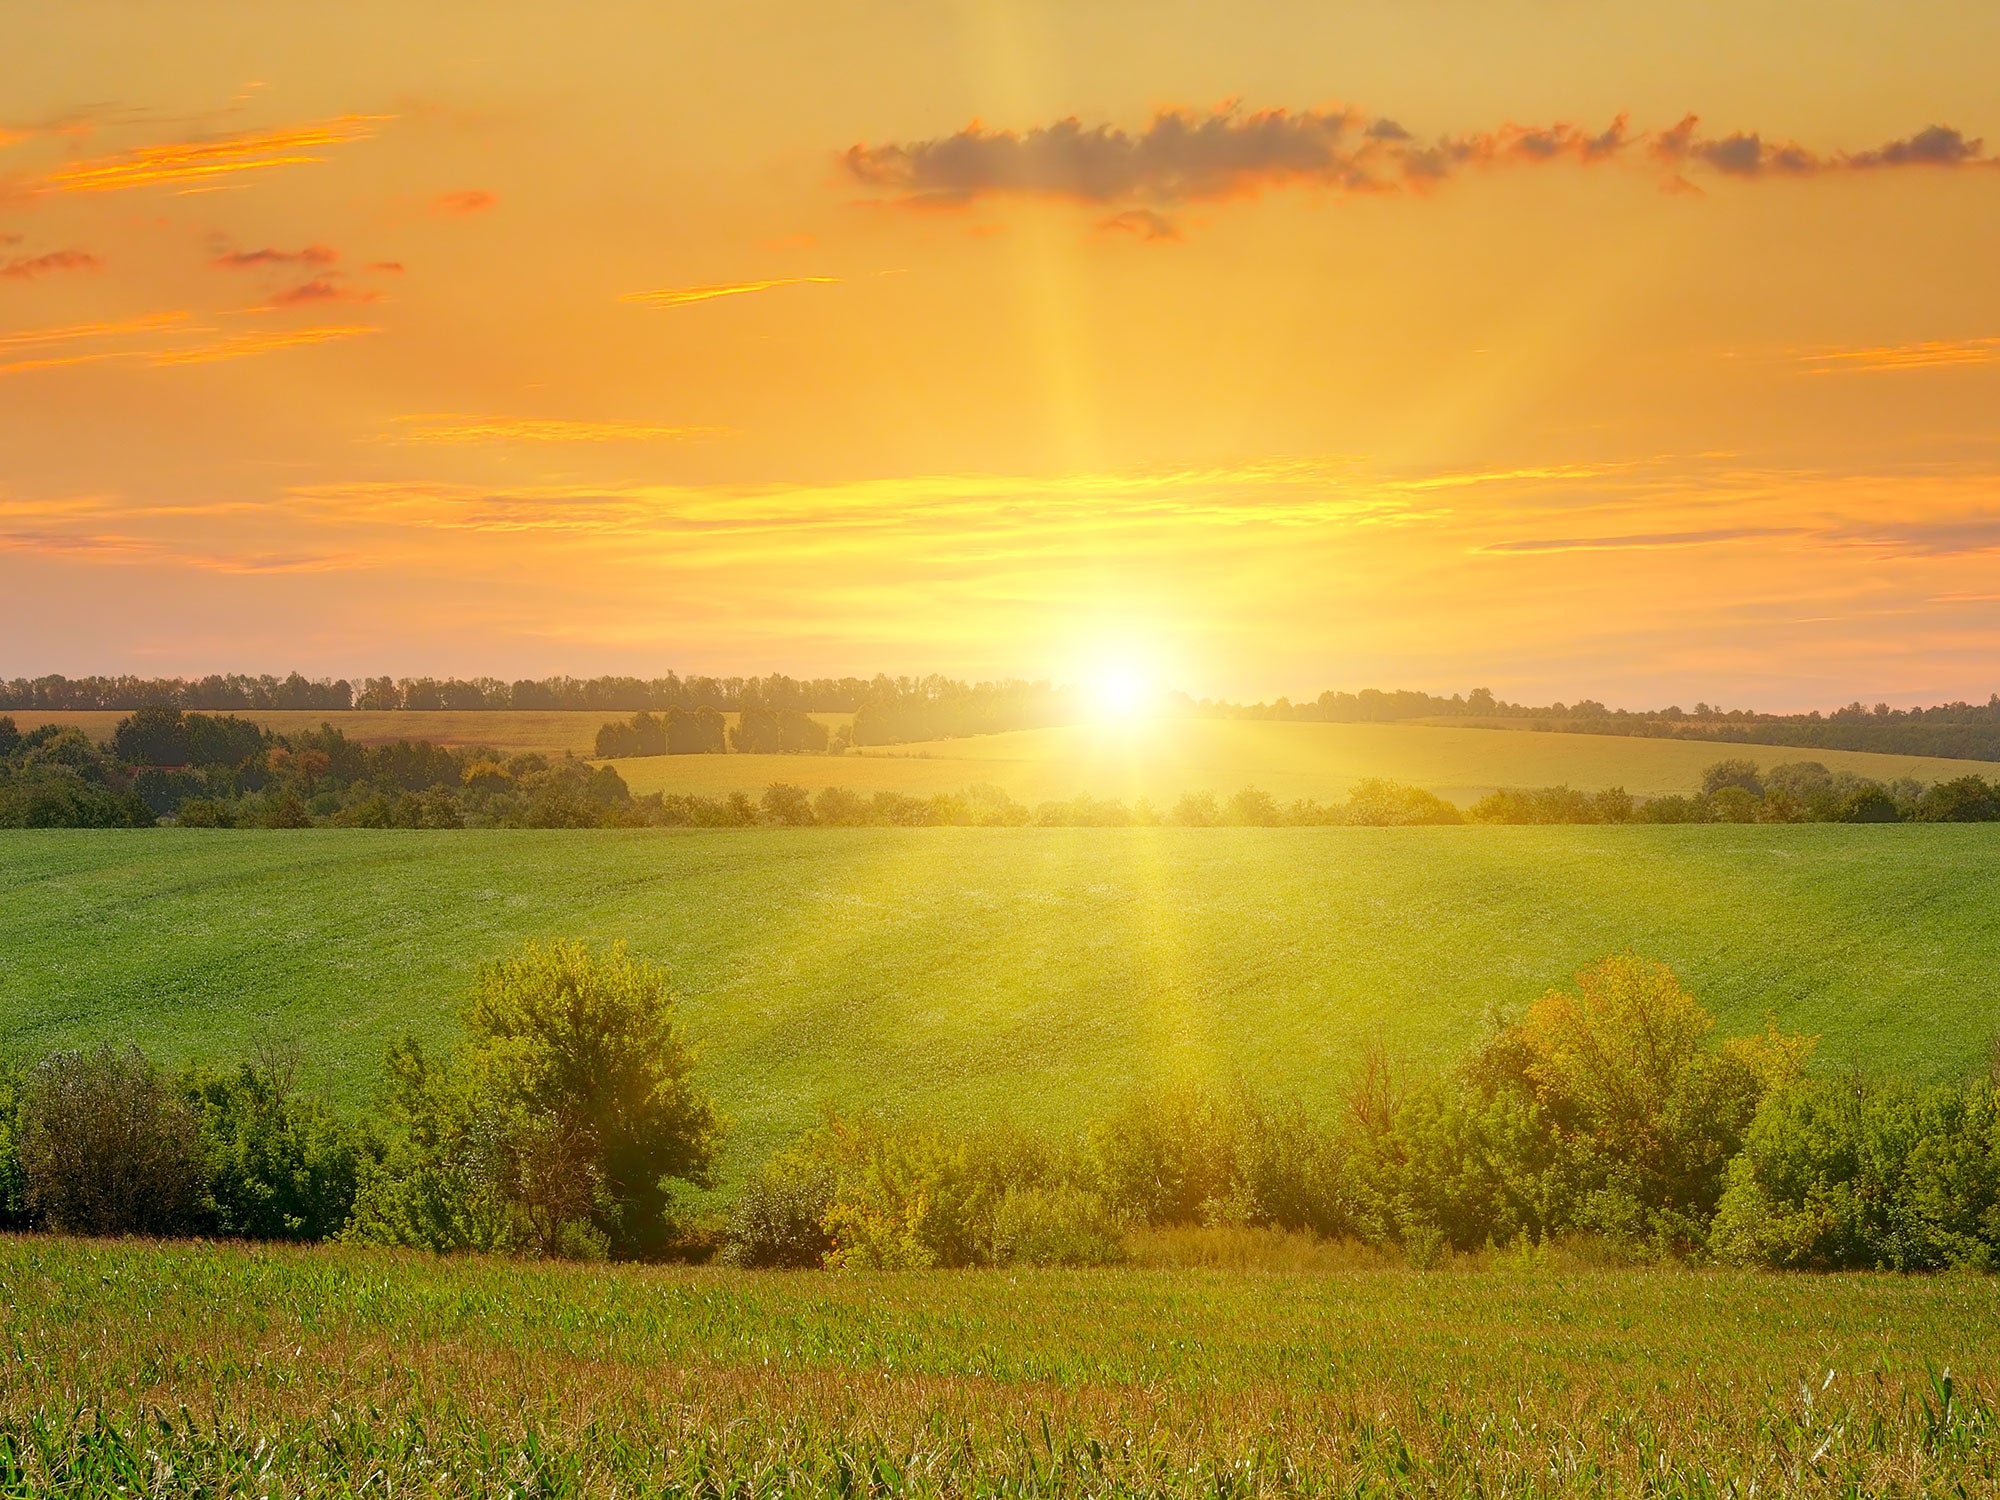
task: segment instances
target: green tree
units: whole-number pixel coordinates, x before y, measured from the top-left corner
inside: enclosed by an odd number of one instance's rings
[[[358,1236],[453,1248],[503,1245],[549,1254],[607,1253],[624,1259],[657,1256],[674,1233],[669,1210],[676,1183],[709,1186],[723,1124],[713,1104],[691,1081],[695,1055],[678,1023],[666,973],[628,957],[621,945],[600,956],[579,943],[530,944],[517,955],[483,966],[465,1010],[466,1044],[450,1059],[434,1060],[409,1041],[390,1055],[390,1104],[404,1129],[387,1165],[365,1192],[357,1218]]]

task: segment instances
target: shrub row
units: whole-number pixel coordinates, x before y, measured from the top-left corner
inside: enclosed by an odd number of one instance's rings
[[[1123,1232],[1147,1226],[1263,1226],[1395,1247],[1419,1265],[1448,1252],[1590,1234],[1636,1257],[1677,1256],[1790,1268],[1993,1269],[2000,1250],[2000,1092],[1990,1080],[1960,1086],[1807,1078],[1811,1040],[1775,1032],[1714,1042],[1712,1020],[1664,968],[1624,955],[1579,975],[1577,991],[1548,994],[1446,1077],[1405,1089],[1379,1059],[1363,1070],[1342,1112],[1330,1116],[1239,1088],[1221,1093],[1176,1087],[1141,1095],[1060,1147],[1002,1128],[968,1132],[832,1116],[767,1163],[745,1187],[727,1229],[725,1259],[739,1265],[904,1267],[1099,1262],[1119,1256]]]
[[[1687,1256],[1782,1268],[1995,1269],[2000,1260],[2000,1086],[1807,1076],[1813,1040],[1776,1031],[1716,1041],[1713,1020],[1662,966],[1627,955],[1608,959],[1501,1025],[1450,1074],[1407,1086],[1374,1058],[1332,1115],[1254,1091],[1168,1088],[1138,1094],[1073,1137],[1056,1139],[1002,1124],[970,1129],[831,1112],[742,1183],[725,1223],[691,1223],[684,1189],[711,1187],[723,1121],[700,1089],[662,972],[624,957],[556,943],[484,967],[464,1012],[465,1043],[441,1056],[405,1040],[390,1051],[381,1113],[355,1125],[301,1092],[282,1058],[169,1076],[135,1051],[63,1052],[0,1076],[0,1228],[368,1242],[565,1257],[649,1258],[717,1248],[732,1265],[882,1268],[1104,1264],[1121,1259],[1131,1230],[1194,1225],[1266,1227],[1395,1248],[1421,1266],[1448,1252],[1590,1234],[1635,1256]]]

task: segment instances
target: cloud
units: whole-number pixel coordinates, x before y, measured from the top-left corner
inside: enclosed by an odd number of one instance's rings
[[[406,269],[403,263],[395,261],[377,261],[369,264],[366,269],[373,273],[402,274]]]
[[[809,284],[837,284],[841,278],[824,276],[795,276],[722,284],[659,289],[624,294],[619,300],[663,308],[673,307],[726,297],[760,292],[789,286]]]
[[[1797,356],[1812,374],[1849,373],[1877,373],[1919,369],[1971,366],[2000,363],[2000,337],[1982,337],[1958,340],[1932,341],[1900,345],[1834,349]]]
[[[1695,162],[1726,176],[1742,178],[1811,176],[1832,172],[1855,172],[1904,167],[1958,167],[1996,164],[1985,152],[1983,140],[1967,138],[1955,128],[1932,125],[1914,135],[1862,151],[1819,153],[1791,141],[1766,141],[1760,134],[1739,132],[1715,139],[1698,136],[1698,117],[1692,114],[1652,138],[1648,151],[1655,160],[1672,168]]]
[[[272,297],[270,305],[274,307],[288,307],[333,302],[368,303],[380,300],[380,293],[369,290],[350,287],[339,281],[337,272],[316,276],[305,282],[281,291]]]
[[[1131,234],[1147,241],[1172,241],[1180,239],[1178,229],[1169,218],[1152,209],[1137,208],[1125,210],[1101,220],[1097,227],[1106,232]]]
[[[1803,529],[1791,527],[1737,527],[1702,530],[1591,537],[1530,538],[1488,543],[1474,550],[1484,553],[1511,554],[1538,554],[1589,551],[1615,551],[1683,548],[1741,541],[1800,535]]]
[[[219,269],[234,270],[256,269],[274,266],[331,266],[340,259],[338,252],[328,246],[314,244],[292,251],[269,248],[223,253],[213,258],[209,264]]]
[[[235,335],[207,344],[152,352],[144,357],[156,368],[210,363],[257,355],[297,347],[321,344],[382,332],[378,327],[359,325],[329,325],[286,330],[271,330]]]
[[[1693,169],[1741,179],[1920,167],[1951,168],[1997,165],[1979,140],[1942,125],[1864,151],[1821,153],[1747,132],[1707,138],[1692,114],[1664,132],[1634,132],[1623,114],[1599,131],[1564,122],[1534,126],[1509,123],[1488,131],[1423,139],[1399,123],[1348,108],[1246,111],[1230,107],[1214,111],[1164,110],[1137,131],[1070,118],[1020,131],[970,126],[952,135],[910,142],[852,146],[841,158],[851,179],[909,206],[952,207],[995,196],[1045,197],[1108,207],[1124,204],[1154,207],[1242,196],[1294,184],[1347,194],[1422,192],[1472,169],[1609,163],[1641,156],[1669,172],[1666,185],[1690,186],[1683,173]]]
[[[35,347],[155,332],[174,327],[186,321],[189,315],[183,311],[169,311],[116,321],[98,322],[0,335],[0,350]]]
[[[1902,556],[1938,558],[1974,555],[2000,550],[2000,516],[1986,515],[1939,518],[1934,520],[1852,526],[1833,533],[1838,540]]]
[[[97,271],[102,269],[102,262],[94,254],[74,249],[64,249],[33,257],[14,258],[0,264],[0,277],[11,279],[31,279],[57,272],[78,270]]]
[[[445,444],[490,441],[583,442],[673,440],[716,435],[720,429],[694,426],[674,426],[633,422],[494,417],[458,414],[406,415],[395,420],[409,427],[403,438],[408,442]]]
[[[491,192],[481,189],[469,189],[444,193],[432,201],[431,208],[434,213],[450,216],[465,216],[477,214],[493,208],[497,203],[497,197]]]
[[[162,368],[218,362],[378,333],[380,328],[362,325],[326,325],[286,330],[272,330],[232,335],[204,342],[165,347],[141,346],[44,355],[0,364],[0,377],[79,365],[112,362],[135,362]],[[175,311],[119,322],[89,324],[0,337],[0,350],[60,346],[66,343],[161,333],[180,324],[188,315]],[[194,328],[188,333],[213,333],[214,329]]]
[[[373,126],[391,117],[348,115],[325,121],[279,130],[241,134],[208,141],[166,143],[105,157],[80,160],[57,168],[30,184],[31,191],[43,194],[101,193],[159,186],[202,185],[234,174],[324,162],[321,149],[370,138]]]

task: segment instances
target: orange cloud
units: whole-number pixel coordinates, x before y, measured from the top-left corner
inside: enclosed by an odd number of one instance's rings
[[[257,355],[295,347],[315,345],[381,332],[377,327],[361,325],[329,325],[286,330],[274,330],[235,335],[213,343],[153,352],[145,357],[152,365],[162,367],[209,363]]]
[[[379,300],[380,294],[373,291],[348,287],[338,280],[336,274],[323,274],[278,293],[270,299],[272,307],[287,307],[329,302],[367,303]]]
[[[110,156],[77,161],[53,170],[33,184],[33,190],[45,194],[97,193],[150,187],[205,184],[233,174],[324,162],[320,149],[370,138],[373,125],[391,117],[349,115],[322,122],[280,130],[242,134],[204,142],[167,143]]]
[[[445,193],[434,200],[431,206],[433,212],[446,215],[462,216],[480,213],[493,208],[497,203],[497,197],[491,192],[479,188]]]
[[[650,290],[624,294],[620,300],[662,308],[674,307],[726,297],[760,292],[794,285],[815,284],[837,284],[841,278],[822,276],[796,276],[733,283]]]
[[[1165,216],[1151,209],[1128,209],[1100,221],[1098,229],[1109,232],[1131,234],[1147,241],[1170,241],[1179,239],[1179,232],[1173,222]]]
[[[183,310],[143,315],[132,319],[108,322],[99,322],[0,335],[0,350],[40,346],[159,331],[185,322],[188,316]]]
[[[271,266],[330,266],[340,259],[338,252],[327,246],[314,244],[295,251],[286,251],[268,247],[247,251],[235,251],[217,255],[209,264],[219,269],[235,270],[256,269]]]
[[[629,422],[494,417],[453,414],[399,416],[398,423],[410,424],[405,441],[442,444],[490,441],[560,442],[590,442],[672,440],[715,435],[719,429]]]
[[[2000,363],[2000,337],[1984,337],[1960,340],[1932,341],[1902,345],[1841,349],[1803,355],[1801,359],[1813,374],[1846,373],[1873,373],[1919,369],[1972,366]]]
[[[851,178],[910,206],[954,206],[993,196],[1047,197],[1100,205],[1161,205],[1248,195],[1283,185],[1305,185],[1342,193],[1421,192],[1469,169],[1566,163],[1587,165],[1629,158],[1637,147],[1685,187],[1682,169],[1697,168],[1737,178],[1919,167],[1949,168],[1997,165],[1981,142],[1943,125],[1863,151],[1815,154],[1793,144],[1766,143],[1755,133],[1703,138],[1693,115],[1662,132],[1634,134],[1622,114],[1600,132],[1563,122],[1542,126],[1507,124],[1493,130],[1422,140],[1394,120],[1346,108],[1245,111],[1233,108],[1207,112],[1164,110],[1137,132],[1068,118],[1022,131],[990,130],[976,123],[952,135],[904,143],[852,146],[842,159]]]
[[[51,273],[74,270],[95,271],[102,269],[102,263],[94,254],[80,250],[67,249],[47,253],[37,257],[15,258],[0,264],[0,277],[12,279],[31,279]]]

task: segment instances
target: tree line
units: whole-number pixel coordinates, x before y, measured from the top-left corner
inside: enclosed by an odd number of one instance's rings
[[[298,1087],[296,1059],[270,1052],[230,1069],[167,1073],[134,1049],[68,1050],[0,1071],[0,1228],[354,1242],[585,1259],[711,1258],[739,1266],[907,1269],[1116,1263],[1134,1229],[1193,1225],[1265,1227],[1386,1247],[1425,1267],[1454,1252],[1586,1237],[1613,1258],[1709,1261],[1792,1269],[1994,1270],[2000,1253],[2000,1080],[1991,1074],[1950,1084],[1809,1071],[1816,1039],[1777,1030],[1717,1039],[1714,1020],[1664,966],[1619,954],[1505,1018],[1453,1069],[1419,1080],[1372,1055],[1332,1111],[1238,1084],[1144,1088],[1073,1134],[825,1110],[819,1123],[763,1161],[720,1207],[705,1206],[727,1122],[702,1087],[665,972],[626,956],[558,941],[482,966],[463,1011],[460,1043],[436,1053],[407,1038],[389,1049],[377,1110],[347,1120]]]
[[[1115,827],[1407,826],[1462,823],[1966,822],[2000,820],[2000,785],[1972,775],[1930,785],[1905,780],[1886,784],[1802,761],[1760,771],[1751,761],[1723,760],[1708,767],[1700,793],[1639,799],[1616,787],[1590,794],[1566,787],[1496,790],[1465,811],[1428,791],[1383,779],[1362,780],[1343,801],[1280,800],[1253,786],[1225,798],[1193,791],[1166,805],[1083,794],[1027,805],[991,784],[926,796],[773,783],[758,796],[655,793],[636,797],[614,767],[540,755],[412,741],[365,747],[332,727],[280,736],[240,718],[153,707],[126,717],[103,745],[73,726],[45,725],[23,734],[10,716],[0,716],[0,827],[147,827],[162,821],[205,828],[526,828],[972,826]],[[785,714],[747,714],[730,732],[738,748],[786,749]],[[670,744],[678,723],[713,738],[723,728],[720,715],[673,715],[646,717],[644,731]],[[819,736],[825,726],[798,715]]]
[[[209,712],[269,709],[411,711],[551,710],[665,713],[674,709],[853,714],[852,744],[902,743],[1077,723],[1094,709],[1088,694],[1073,687],[1020,680],[971,683],[936,675],[821,678],[679,676],[521,679],[430,677],[308,678],[295,671],[283,677],[216,673],[199,679],[114,676],[16,678],[0,683],[0,711],[128,710],[154,705]],[[1414,690],[1324,691],[1311,700],[1244,703],[1167,694],[1163,717],[1377,724],[1432,719],[1561,731],[2000,761],[2000,692],[1982,704],[1963,701],[1906,709],[1856,702],[1828,712],[1773,714],[1703,703],[1641,710],[1612,709],[1593,699],[1535,705],[1506,701],[1484,687],[1447,696]]]

